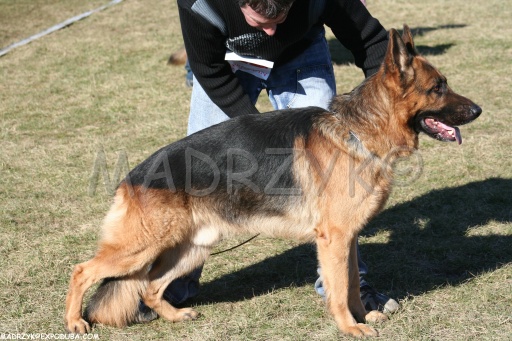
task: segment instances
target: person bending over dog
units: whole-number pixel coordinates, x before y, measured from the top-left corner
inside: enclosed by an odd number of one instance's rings
[[[279,109],[312,106],[327,108],[336,91],[335,79],[328,45],[325,36],[324,24],[330,28],[338,40],[352,52],[357,66],[369,77],[378,70],[386,51],[388,35],[377,19],[373,18],[362,0],[178,0],[180,20],[189,64],[194,76],[187,135],[240,115],[259,114],[255,104],[261,91],[265,89],[274,108]],[[374,290],[363,278],[368,272],[366,264],[362,261],[358,250],[361,298],[367,310],[378,310],[391,313],[399,309],[399,304],[394,300]],[[169,285],[164,295],[172,304],[179,304],[198,294],[199,280],[203,269],[199,268],[187,276],[177,279]],[[248,63],[230,59],[227,50],[239,56],[256,58]],[[315,291],[325,298],[321,272],[318,268],[320,276],[315,284]],[[273,62],[273,67],[256,65],[263,60]],[[156,317],[154,313],[147,311],[148,320]]]

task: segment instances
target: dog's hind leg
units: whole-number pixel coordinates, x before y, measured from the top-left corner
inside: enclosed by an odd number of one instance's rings
[[[66,301],[66,311],[65,318],[66,328],[69,332],[76,333],[85,333],[90,331],[90,325],[81,317],[83,297],[85,293],[92,285],[105,278],[114,277],[121,277],[133,274],[141,270],[152,262],[159,250],[152,250],[150,246],[146,248],[137,248],[138,251],[134,251],[132,245],[128,244],[107,245],[103,244],[94,258],[86,262],[76,265],[72,274]]]
[[[327,297],[327,305],[335,320],[340,330],[345,333],[356,337],[369,336],[377,336],[378,334],[376,330],[365,324],[357,322],[352,313],[350,308],[356,308],[355,314],[357,319],[363,320],[365,313],[362,303],[355,304],[355,296],[359,291],[359,281],[355,282],[354,279],[358,274],[357,261],[350,260],[355,257],[356,250],[354,249],[356,235],[344,230],[338,226],[325,226],[328,224],[323,224],[316,228],[318,256]]]
[[[126,185],[120,185],[117,192],[114,203],[105,219],[103,229],[103,236],[96,256],[92,259],[75,267],[71,277],[68,294],[66,300],[65,325],[68,331],[74,333],[84,333],[90,331],[90,326],[82,317],[82,303],[85,292],[94,284],[105,278],[119,278],[138,274],[134,278],[145,282],[146,271],[162,252],[186,238],[183,231],[169,223],[186,216],[186,209],[179,199],[171,197],[165,202],[170,202],[171,210],[158,204],[162,196],[148,191],[137,196],[131,195]],[[114,302],[120,309],[129,307],[126,302]],[[147,201],[142,203],[139,197]],[[131,322],[124,319],[125,324]],[[144,287],[144,283],[139,286]]]
[[[198,318],[198,313],[190,308],[183,308],[179,309],[173,306],[163,298],[164,291],[173,280],[190,273],[196,268],[204,263],[210,252],[210,248],[206,247],[184,244],[165,251],[157,260],[153,265],[148,277],[150,282],[142,299],[146,305],[156,311],[158,315],[172,322],[194,319]]]

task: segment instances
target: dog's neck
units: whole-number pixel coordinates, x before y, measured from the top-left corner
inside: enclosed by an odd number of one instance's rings
[[[397,123],[395,115],[399,115],[395,111],[394,99],[385,90],[377,91],[381,87],[371,86],[373,82],[379,82],[375,75],[370,77],[349,93],[333,97],[330,110],[340,126],[335,129],[348,147],[352,150],[356,151],[365,157],[372,155],[381,159],[396,158],[394,154],[398,149],[400,156],[404,156],[406,149],[411,153],[416,149],[417,144],[409,145],[408,141],[416,141],[418,138],[411,138],[405,135],[417,133],[407,128],[403,130],[404,136],[400,135],[390,139],[391,135],[386,132],[389,130],[393,130],[392,125]],[[369,130],[364,128],[369,126],[373,128]],[[372,135],[368,135],[368,131],[372,131]]]
[[[361,143],[361,142],[358,136],[351,130],[349,130],[349,142],[356,143]]]
[[[367,156],[367,155],[371,154],[364,146],[364,145],[356,133],[355,134],[352,130],[348,130],[348,137],[345,141],[349,149],[350,150],[355,152],[359,154]]]

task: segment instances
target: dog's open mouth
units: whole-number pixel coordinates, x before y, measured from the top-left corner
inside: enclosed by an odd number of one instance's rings
[[[422,124],[425,131],[426,132],[431,135],[435,138],[439,140],[446,141],[457,141],[459,145],[462,143],[462,139],[459,128],[454,126],[454,127],[449,126],[434,118],[428,117],[422,120]]]

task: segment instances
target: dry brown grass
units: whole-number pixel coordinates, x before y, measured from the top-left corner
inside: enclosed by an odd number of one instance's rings
[[[0,306],[0,333],[63,333],[62,314],[71,266],[94,255],[99,224],[111,201],[101,183],[93,197],[89,195],[89,183],[98,151],[104,151],[111,175],[119,155],[125,154],[131,167],[161,146],[184,136],[190,91],[184,86],[184,69],[165,65],[169,54],[182,44],[175,2],[129,0],[14,51],[0,59]],[[465,1],[369,0],[369,9],[388,28],[400,28],[405,22],[414,30],[419,49],[448,76],[451,87],[482,105],[484,112],[476,122],[462,129],[464,145],[444,144],[421,137],[423,175],[414,183],[396,188],[385,211],[363,232],[361,247],[371,271],[368,279],[380,290],[399,299],[404,308],[379,329],[384,340],[506,340],[512,338],[512,247],[512,167],[511,98],[512,78],[508,76],[512,54],[511,5],[505,1],[494,0],[469,4]],[[316,274],[315,250],[310,246],[287,241],[258,238],[240,249],[211,258],[206,264],[201,295],[191,303],[205,316],[192,323],[172,324],[159,320],[147,325],[136,325],[122,330],[99,326],[94,329],[101,339],[268,340],[329,340],[342,338],[312,287]],[[28,1],[0,0],[0,45],[6,45],[108,1]],[[362,73],[337,52],[334,59],[339,91],[346,92],[362,80]],[[237,243],[232,241],[221,244],[220,249]],[[261,109],[270,108],[262,101]]]

